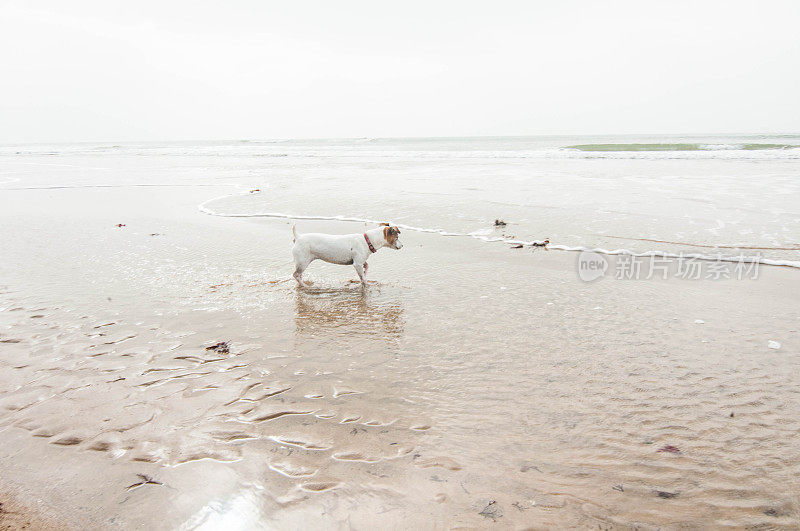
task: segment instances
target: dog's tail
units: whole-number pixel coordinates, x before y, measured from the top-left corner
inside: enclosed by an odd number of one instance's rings
[[[293,239],[293,243],[295,243],[297,238],[296,228],[295,224],[292,224],[292,231]]]

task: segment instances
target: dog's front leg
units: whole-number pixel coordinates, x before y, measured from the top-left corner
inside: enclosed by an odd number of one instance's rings
[[[367,285],[366,280],[364,264],[354,264],[354,267],[359,277],[363,287]]]

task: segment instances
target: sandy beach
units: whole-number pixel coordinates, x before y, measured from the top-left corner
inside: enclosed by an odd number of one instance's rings
[[[800,462],[798,269],[761,265],[756,278],[682,280],[674,276],[678,260],[670,261],[668,279],[582,281],[578,274],[578,253],[406,230],[402,251],[382,250],[370,260],[370,286],[362,291],[351,268],[314,263],[307,273],[315,288],[302,291],[291,280],[291,219],[213,217],[197,208],[211,198],[234,193],[229,184],[139,186],[133,181],[116,185],[20,186],[21,180],[0,191],[0,227],[4,250],[0,278],[0,528],[17,529],[27,519],[54,528],[248,529],[253,528],[529,528],[584,527],[618,528],[797,527]],[[298,231],[361,232],[371,224],[297,219]]]
[[[800,80],[799,1],[793,0],[502,2],[263,2],[7,0],[0,3],[0,499],[0,531],[484,530],[800,530]]]

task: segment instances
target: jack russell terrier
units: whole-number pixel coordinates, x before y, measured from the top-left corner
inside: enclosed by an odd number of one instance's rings
[[[362,234],[333,235],[317,233],[307,233],[298,236],[294,225],[292,227],[294,245],[292,251],[296,268],[293,275],[299,284],[304,287],[311,284],[303,283],[302,276],[304,271],[312,261],[319,259],[331,263],[341,265],[353,265],[363,286],[366,286],[367,259],[380,248],[387,247],[397,250],[402,248],[399,238],[400,231],[398,227],[383,223],[380,227],[366,231]]]

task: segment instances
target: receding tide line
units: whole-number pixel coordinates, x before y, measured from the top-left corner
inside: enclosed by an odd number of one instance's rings
[[[587,251],[607,255],[621,255],[639,257],[653,257],[689,259],[743,263],[754,263],[795,268],[800,269],[800,261],[770,259],[757,256],[735,256],[707,255],[696,253],[673,253],[662,251],[649,251],[638,253],[625,249],[618,249],[612,250],[580,246],[553,245],[548,243],[547,249],[574,252],[580,252]],[[268,212],[253,214],[222,214],[211,209],[206,205],[218,200],[239,195],[249,195],[250,191],[237,194],[229,194],[210,199],[199,205],[198,209],[205,214],[222,217],[241,218],[269,218],[311,220],[320,220],[371,223],[378,224],[384,221],[371,219],[343,216],[331,216],[309,215]],[[431,233],[447,236],[469,237],[486,242],[502,242],[507,244],[533,246],[541,246],[546,243],[541,240],[533,240],[529,241],[500,237],[490,237],[478,231],[471,233],[464,233],[452,232],[441,229],[418,227],[397,223],[396,227],[416,232]]]
[[[599,235],[607,238],[642,241],[671,244],[676,245],[683,245],[695,247],[729,249],[771,250],[779,250],[800,251],[800,245],[796,245],[788,247],[772,246],[758,246],[736,245],[717,245],[682,242],[645,238],[626,237],[609,235]]]

